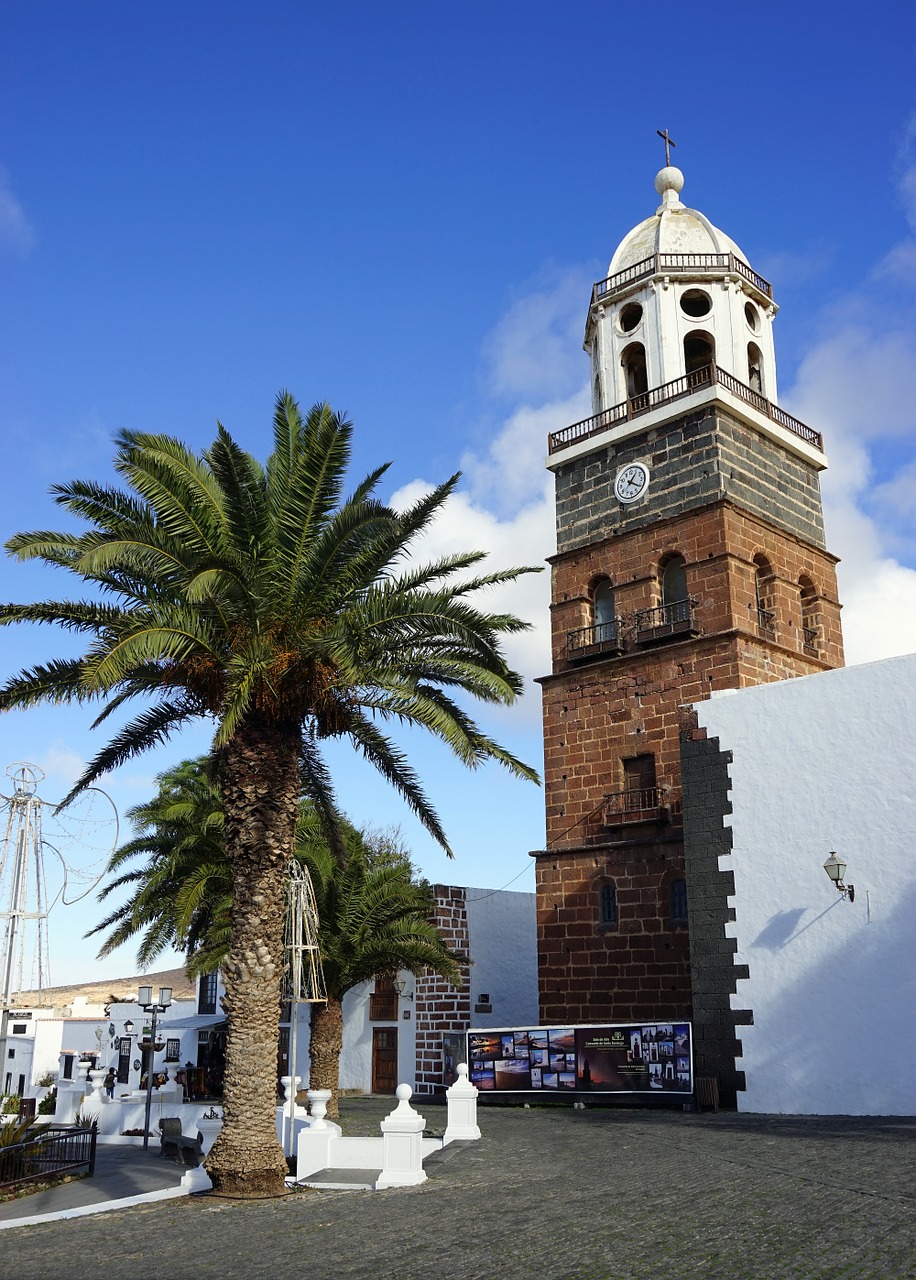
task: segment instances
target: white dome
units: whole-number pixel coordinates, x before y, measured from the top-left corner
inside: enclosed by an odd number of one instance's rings
[[[699,211],[688,208],[680,201],[678,194],[683,187],[684,177],[679,169],[670,166],[661,170],[655,180],[656,189],[662,197],[662,202],[655,214],[639,224],[624,237],[613,256],[607,273],[609,277],[657,253],[702,254],[732,253],[747,264],[749,260],[732,239],[716,227]]]

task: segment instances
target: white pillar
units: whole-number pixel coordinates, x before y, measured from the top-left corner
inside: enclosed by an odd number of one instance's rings
[[[413,1092],[409,1085],[401,1084],[396,1091],[398,1105],[381,1123],[383,1138],[383,1168],[376,1185],[377,1189],[398,1186],[418,1185],[428,1177],[422,1167],[422,1137],[426,1124],[425,1119],[410,1107],[409,1100]]]
[[[477,1140],[481,1135],[477,1122],[477,1103],[478,1089],[469,1082],[467,1064],[462,1063],[457,1066],[458,1078],[452,1086],[446,1090],[447,1106],[447,1127],[443,1138],[446,1144],[454,1140]]]

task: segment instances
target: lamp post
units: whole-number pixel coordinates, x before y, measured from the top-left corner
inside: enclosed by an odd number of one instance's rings
[[[153,1084],[153,1066],[156,1042],[157,1019],[159,1014],[166,1011],[172,1001],[172,987],[160,987],[157,1001],[152,1000],[152,988],[148,986],[138,987],[138,1005],[147,1013],[152,1014],[147,1065],[147,1081],[143,1147],[144,1151],[148,1150]]]

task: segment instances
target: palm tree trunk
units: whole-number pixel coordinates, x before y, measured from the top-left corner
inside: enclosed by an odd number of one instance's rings
[[[284,890],[288,863],[293,853],[299,797],[298,731],[249,721],[239,729],[223,752],[222,792],[225,818],[225,850],[234,875],[230,949],[222,970],[226,991],[223,1001],[229,1024],[226,1056],[223,1128],[205,1164],[215,1188],[225,1194],[253,1197],[282,1194],[287,1167],[275,1124],[280,992],[283,961]]]
[[[341,1001],[329,996],[326,1004],[314,1003],[311,1007],[309,1052],[310,1058],[309,1089],[331,1089],[332,1095],[327,1110],[327,1117],[336,1119],[339,1115],[339,1066],[342,1047],[343,1021]]]

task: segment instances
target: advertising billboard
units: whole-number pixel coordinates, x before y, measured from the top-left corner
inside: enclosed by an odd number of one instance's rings
[[[656,1096],[690,1094],[693,1090],[692,1025],[682,1022],[637,1023],[566,1027],[510,1028],[467,1032],[469,1079],[478,1089],[497,1092],[548,1092],[643,1093]]]

